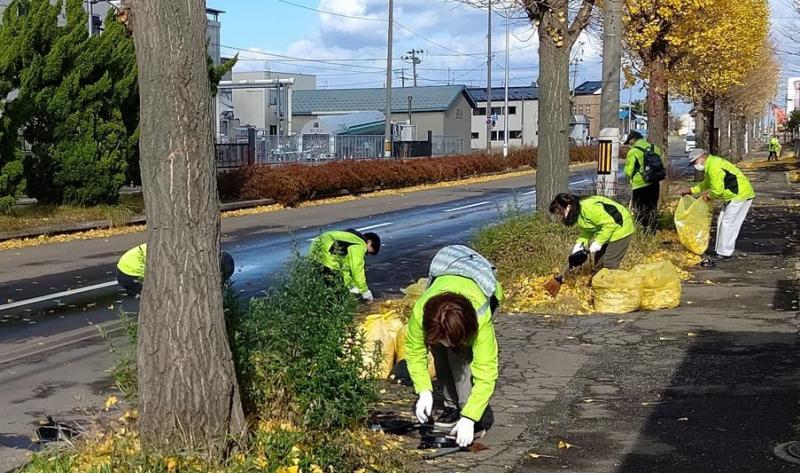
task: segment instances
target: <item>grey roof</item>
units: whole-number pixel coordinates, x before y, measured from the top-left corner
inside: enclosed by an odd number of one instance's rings
[[[299,90],[293,92],[292,103],[292,114],[297,115],[309,115],[319,112],[385,111],[385,98],[386,90],[382,88],[362,88],[360,89],[333,89]],[[461,93],[465,96],[471,106],[476,105],[465,86],[441,86],[392,88],[392,113],[402,113],[408,111],[408,97],[412,96],[412,112],[447,111]]]
[[[575,95],[591,95],[602,89],[602,81],[587,81],[575,88]]]
[[[509,100],[519,101],[526,100],[538,100],[539,89],[537,87],[529,86],[517,86],[515,87],[509,87]],[[470,88],[469,92],[476,102],[486,102],[487,92],[485,88]],[[503,87],[494,87],[492,90],[492,95],[491,100],[494,102],[504,101],[505,93]]]

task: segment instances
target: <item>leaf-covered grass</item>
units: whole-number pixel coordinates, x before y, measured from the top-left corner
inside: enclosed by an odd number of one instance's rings
[[[121,195],[119,204],[113,205],[81,206],[36,204],[14,207],[9,214],[0,214],[0,232],[34,231],[51,227],[97,221],[107,221],[111,227],[125,225],[131,217],[143,214],[144,210],[144,202],[141,194]]]

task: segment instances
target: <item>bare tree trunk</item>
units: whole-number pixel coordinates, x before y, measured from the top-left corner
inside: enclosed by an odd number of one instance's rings
[[[537,199],[536,206],[537,210],[545,210],[558,193],[568,191],[569,164],[569,128],[570,112],[569,73],[570,48],[557,45],[551,35],[540,33],[548,27],[547,23],[553,23],[553,27],[559,27],[554,14],[547,14],[540,27],[539,52],[539,139],[537,173],[536,178]]]
[[[651,65],[647,95],[648,113],[649,122],[648,125],[648,133],[651,143],[659,147],[663,150],[668,150],[668,132],[669,118],[668,95],[668,78],[666,65],[663,58],[657,56]]]
[[[716,134],[715,117],[715,100],[712,98],[707,98],[702,100],[699,107],[697,107],[698,129],[697,140],[698,138],[698,147],[705,149],[712,153],[716,153],[718,146],[718,138]]]
[[[220,222],[213,151],[211,91],[207,66],[205,27],[205,1],[130,0],[125,4],[135,40],[140,92],[141,126],[141,167],[148,228],[147,270],[139,315],[138,382],[141,415],[140,429],[143,448],[159,451],[187,448],[218,452],[232,436],[242,434],[244,419],[231,351],[228,343],[223,313],[219,255]]]
[[[732,121],[732,129],[731,146],[732,150],[731,154],[735,162],[739,162],[745,158],[747,154],[746,145],[747,126],[748,124],[747,117],[739,115],[736,115]]]
[[[716,109],[717,124],[719,131],[719,138],[718,153],[723,156],[727,157],[731,155],[732,150],[731,145],[730,129],[731,125],[731,116],[729,111],[721,102]]]

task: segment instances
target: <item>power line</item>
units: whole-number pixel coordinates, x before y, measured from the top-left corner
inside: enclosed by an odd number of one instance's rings
[[[380,67],[350,64],[343,64],[338,62],[321,59],[317,59],[297,57],[278,54],[261,51],[255,51],[248,49],[224,45],[220,46],[224,48],[247,53],[293,60],[301,62],[312,62],[316,63],[355,68],[359,68],[375,70],[383,70],[384,68]]]
[[[286,0],[278,0],[279,2],[307,10],[330,15],[335,16],[366,21],[387,22],[387,20],[382,18],[378,18],[355,16],[338,13],[319,9],[296,3]]]

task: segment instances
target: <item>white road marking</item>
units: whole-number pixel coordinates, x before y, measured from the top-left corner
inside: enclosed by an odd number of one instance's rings
[[[589,179],[585,179],[571,183],[574,184],[580,184],[584,183],[593,182]]]
[[[385,223],[377,224],[369,226],[358,228],[355,230],[359,232],[363,232],[365,231],[384,227],[388,226],[393,225],[393,222],[387,222]]]
[[[113,286],[118,285],[116,280],[75,289],[51,294],[0,305],[0,311],[21,307],[45,301],[73,295]]]
[[[443,211],[447,213],[474,208],[480,206],[482,206],[490,203],[490,201],[485,201],[473,204],[455,208],[446,210]]]
[[[536,190],[532,190],[532,191],[527,192],[522,195],[528,196],[526,195],[531,195],[536,194]]]

